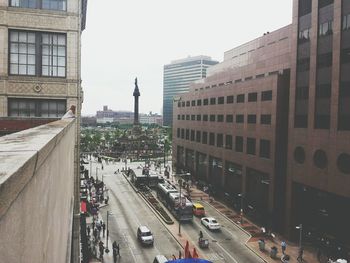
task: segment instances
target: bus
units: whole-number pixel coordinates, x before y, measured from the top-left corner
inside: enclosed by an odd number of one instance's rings
[[[189,221],[193,219],[193,211],[192,207],[193,205],[181,192],[181,197],[180,199],[180,194],[174,185],[171,184],[167,182],[163,182],[165,183],[159,183],[157,189],[157,196],[160,200],[168,209],[175,217],[177,220],[182,221]]]

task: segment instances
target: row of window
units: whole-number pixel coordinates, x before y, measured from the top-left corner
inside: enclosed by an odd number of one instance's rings
[[[66,100],[55,100],[33,99],[11,99],[11,97],[8,101],[8,116],[13,117],[35,117],[60,118],[65,114],[66,110]]]
[[[55,10],[66,11],[66,0],[10,0],[9,6],[14,7],[27,8],[40,9]]]
[[[190,101],[186,101],[178,102],[178,107],[184,107],[213,105],[219,104],[220,105],[225,104],[225,98],[224,96],[216,98],[216,97],[211,98],[199,99]],[[272,99],[272,90],[267,90],[269,91],[265,91],[261,92],[261,101],[271,101]],[[256,92],[251,92],[253,93],[248,93],[248,102],[254,102],[258,101],[258,93]],[[236,103],[244,103],[245,101],[245,94],[240,94],[236,96]],[[230,96],[226,96],[226,104],[230,104],[234,103],[234,97],[235,96],[231,95]]]
[[[225,119],[225,115],[221,114],[217,115],[211,114],[210,115],[206,114],[202,115],[198,114],[199,115],[178,115],[177,118],[178,120],[197,121],[203,121],[208,122],[206,121],[215,122],[215,121],[220,122],[233,123],[234,121],[234,115],[232,114],[227,114]],[[261,114],[260,117],[260,124],[265,124],[270,125],[271,123],[271,114]],[[250,124],[256,124],[257,122],[257,115],[255,114],[248,114],[247,117],[247,123]],[[236,114],[236,123],[244,123],[245,115],[243,114]]]
[[[316,167],[320,169],[324,169],[328,167],[328,160],[327,155],[325,151],[321,149],[317,149],[313,154],[313,162]],[[338,156],[337,161],[338,170],[345,174],[350,174],[350,155],[346,153],[342,153]],[[300,146],[297,146],[294,150],[294,161],[300,164],[304,164],[306,159],[306,154],[304,148]]]
[[[209,145],[236,151],[237,152],[244,152],[244,137],[240,136],[236,136],[220,134],[210,133],[212,132],[199,131],[177,128],[177,138],[179,138],[195,142]],[[265,139],[260,139],[259,156],[263,158],[270,158],[270,141]],[[256,138],[246,137],[246,153],[252,155],[256,155],[257,142]],[[233,146],[233,139],[235,139],[235,143]],[[223,140],[225,135],[225,141]]]
[[[57,77],[66,77],[66,35],[64,34],[51,33],[27,31],[9,30],[9,75],[16,75],[40,76]]]
[[[299,8],[298,13],[299,17],[306,15],[310,13],[311,13],[312,7],[312,0],[299,0]],[[318,3],[318,8],[320,9],[326,6],[333,4],[334,0],[319,0]]]

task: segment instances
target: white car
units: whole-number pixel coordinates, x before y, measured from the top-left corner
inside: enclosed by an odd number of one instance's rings
[[[211,217],[203,217],[201,220],[201,224],[208,228],[210,230],[216,230],[220,229],[220,225],[216,220],[215,218]]]

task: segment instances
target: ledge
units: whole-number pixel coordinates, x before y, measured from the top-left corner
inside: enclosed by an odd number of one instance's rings
[[[75,119],[66,119],[53,122],[6,136],[0,137],[0,219],[5,213],[26,185],[32,178],[37,170],[42,165],[46,158],[71,126],[75,123]]]

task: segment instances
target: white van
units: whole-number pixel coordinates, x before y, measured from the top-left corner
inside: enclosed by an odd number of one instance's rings
[[[154,259],[153,263],[165,263],[169,260],[163,255],[157,255]]]

